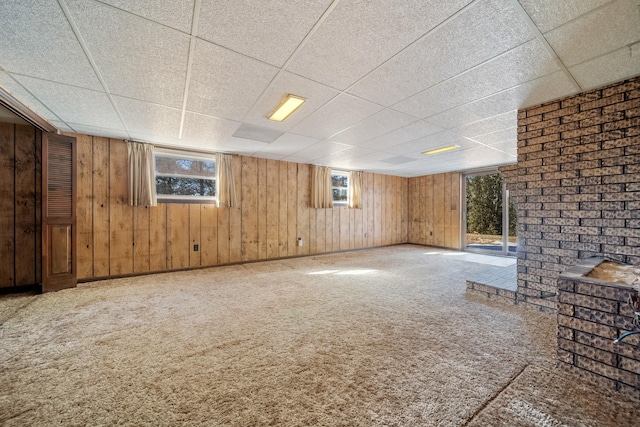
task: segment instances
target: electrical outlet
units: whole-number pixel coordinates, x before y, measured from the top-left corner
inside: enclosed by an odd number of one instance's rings
[[[303,242],[301,237],[298,237],[297,240],[298,246],[301,246],[299,247],[303,246]]]
[[[366,233],[364,233],[364,238],[367,238],[368,236],[368,234]]]
[[[199,246],[198,244],[194,244],[193,250],[196,252],[199,250]]]

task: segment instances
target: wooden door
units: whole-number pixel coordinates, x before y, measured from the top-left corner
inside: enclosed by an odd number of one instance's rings
[[[76,138],[47,133],[43,137],[42,151],[43,165],[42,205],[43,213],[42,242],[42,287],[43,293],[77,286],[76,251]]]

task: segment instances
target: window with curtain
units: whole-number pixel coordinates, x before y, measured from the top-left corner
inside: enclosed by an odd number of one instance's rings
[[[150,144],[146,144],[132,141],[126,141],[128,153],[128,170],[129,204],[132,206],[157,206],[156,190],[154,182],[155,165],[154,150],[154,146]]]
[[[218,207],[237,207],[238,203],[234,179],[232,156],[228,154],[218,153],[216,159],[218,167],[217,172],[217,195],[218,193],[217,204]]]
[[[311,191],[311,202],[310,204],[312,208],[332,208],[333,206],[332,188],[331,173],[331,169],[325,166],[313,165],[312,168]]]
[[[350,193],[349,188],[350,177],[350,173],[342,171],[332,170],[331,173],[332,198],[334,206],[349,206]]]
[[[185,202],[213,203],[217,202],[216,181],[217,181],[215,156],[168,149],[156,149],[155,158],[155,186],[158,199],[165,202]]]

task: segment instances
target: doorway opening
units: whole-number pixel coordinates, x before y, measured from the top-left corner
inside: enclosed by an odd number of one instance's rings
[[[485,171],[465,174],[463,180],[465,199],[465,209],[463,209],[463,247],[468,251],[508,256],[515,256],[517,248],[517,233],[516,212],[509,193],[500,173],[496,171]]]

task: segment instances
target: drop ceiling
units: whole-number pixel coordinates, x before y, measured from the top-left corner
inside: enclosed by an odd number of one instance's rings
[[[516,110],[587,90],[640,74],[640,0],[278,0],[262,1],[184,0],[3,0],[0,4],[0,87],[62,131],[151,142],[159,145],[332,166],[408,177],[457,170],[467,170],[516,162]],[[307,98],[307,102],[281,124],[266,119],[288,92]],[[432,156],[421,155],[425,151],[454,144],[460,149]]]

